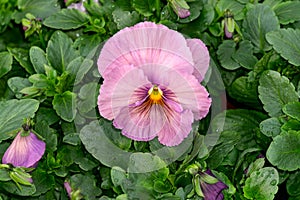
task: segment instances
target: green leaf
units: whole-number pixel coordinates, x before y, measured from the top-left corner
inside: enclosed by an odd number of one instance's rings
[[[39,121],[38,119],[35,125],[35,132],[39,134],[44,140],[46,144],[46,150],[49,152],[53,152],[57,150],[57,145],[58,141],[56,133],[56,130],[49,127],[49,123],[47,121],[43,120]]]
[[[28,87],[30,87],[32,85],[28,80],[27,78],[17,77],[13,77],[9,79],[8,79],[7,83],[9,87],[13,92],[16,96],[17,98],[22,96],[21,94],[20,96],[20,91],[25,88]]]
[[[110,134],[111,135],[116,134],[120,134],[120,132],[112,127],[111,123],[104,120],[99,121],[93,121],[89,124],[83,127],[80,132],[80,138],[86,149],[90,153],[98,160],[104,165],[109,166],[107,167],[117,166],[127,171],[128,166],[129,158],[132,153],[124,151],[124,150],[117,146],[108,138],[106,134]]]
[[[257,130],[258,132],[259,123],[265,119],[266,119],[266,116],[260,112],[252,110],[240,109],[235,109],[233,110],[227,110],[217,115],[213,120],[211,124],[212,133],[217,133],[221,134],[224,131],[228,131],[235,132],[240,134],[240,140],[235,147],[240,150],[244,150],[253,147],[257,147],[255,139]]]
[[[234,55],[235,51],[236,44],[235,43],[233,40],[224,40],[223,42],[218,48],[217,54],[223,68],[230,70],[234,70],[240,68],[240,65],[231,57]]]
[[[293,119],[291,119],[289,120],[282,125],[281,129],[284,133],[285,130],[287,132],[291,130],[300,130],[300,121]]]
[[[204,5],[199,17],[194,23],[200,26],[192,27],[196,30],[194,31],[201,31],[201,32],[207,29],[209,25],[211,25],[212,24],[214,19],[216,15],[214,6],[210,4],[206,4]],[[202,26],[199,24],[204,24],[207,26]]]
[[[273,138],[278,135],[279,135],[281,131],[281,127],[282,125],[278,118],[272,117],[274,118],[269,118],[265,120],[260,123],[260,129],[262,133],[268,137],[272,137]]]
[[[254,50],[255,52],[266,51],[270,50],[271,46],[267,43],[267,41],[265,37],[267,33],[271,31],[278,30],[279,28],[279,24],[278,20],[273,11],[270,7],[262,4],[256,4],[249,10],[248,11],[245,19],[243,23],[244,35],[245,38],[253,43],[255,49]]]
[[[81,195],[83,195],[84,199],[96,199],[96,196],[99,196],[102,192],[96,185],[96,181],[94,176],[89,174],[84,174],[86,175],[80,174],[76,174],[70,177],[70,184],[73,191],[79,190]]]
[[[72,40],[64,33],[60,31],[55,31],[57,32],[54,32],[50,39],[46,50],[47,54],[47,58],[52,67],[62,73],[70,62],[79,56],[78,52],[76,51],[72,45]]]
[[[283,112],[287,115],[293,118],[298,120],[299,122],[300,120],[300,102],[293,102],[286,104],[283,108]]]
[[[295,131],[291,130],[286,133],[278,135],[278,136],[274,138],[273,142],[270,145],[268,149],[266,154],[267,158],[270,162],[272,164],[283,170],[293,171],[299,169],[300,169],[300,131]]]
[[[51,189],[55,187],[55,180],[53,175],[51,175],[44,171],[37,169],[32,174],[33,181],[36,188],[36,191],[33,196],[38,196],[45,193]]]
[[[247,168],[246,176],[250,176],[253,172],[260,170],[262,167],[263,169],[263,167],[265,163],[265,158],[259,158],[257,159],[249,165],[248,170]]]
[[[39,102],[37,100],[31,99],[18,100],[12,99],[14,100],[2,101],[0,103],[0,111],[1,109],[0,116],[0,142],[7,139],[11,137],[8,133],[19,128],[23,125],[24,119],[25,118],[33,117],[35,112],[37,111],[39,106]]]
[[[112,183],[113,183],[115,187],[121,186],[121,185],[123,181],[124,180],[125,180],[127,176],[126,177],[126,172],[122,169],[119,167],[115,167],[117,166],[113,167],[112,167],[111,171],[110,175],[111,174]]]
[[[22,19],[23,18],[24,18],[27,13],[30,13],[35,16],[35,17],[44,19],[49,16],[56,12],[60,9],[58,4],[56,0],[18,0],[18,5],[19,11],[17,12],[15,12],[14,17],[17,23],[20,23]]]
[[[232,177],[234,178],[236,175],[236,173],[242,164],[246,162],[247,164],[247,166],[249,166],[249,162],[247,162],[247,158],[249,154],[253,154],[255,151],[256,156],[257,154],[256,152],[260,152],[261,150],[261,148],[259,147],[255,147],[253,148],[249,148],[244,150],[244,151],[240,153],[237,160],[236,161],[235,167],[233,173]]]
[[[222,162],[231,150],[232,151],[235,146],[241,138],[239,137],[241,137],[239,133],[227,130],[228,131],[223,131],[220,136],[219,140],[217,144],[210,153],[210,154],[207,160],[206,160],[208,165],[210,169],[214,169],[218,167],[218,166],[222,164]]]
[[[266,0],[262,3],[269,6],[273,9],[277,7],[275,6],[277,6],[284,0]]]
[[[67,143],[68,144],[74,145],[75,146],[79,144],[80,144],[81,140],[80,142],[79,134],[77,133],[72,133],[65,135],[63,138],[63,142]]]
[[[89,112],[90,111],[96,107],[97,103],[97,98],[99,89],[98,85],[99,84],[95,82],[91,82],[82,86],[80,89],[79,95],[78,95],[81,100],[78,103],[78,108],[80,112],[85,113]]]
[[[253,54],[253,47],[250,41],[245,40],[239,43],[239,47],[236,52],[232,55],[232,58],[242,66],[247,69],[253,69],[254,65],[258,62],[258,60]]]
[[[159,9],[160,9],[160,1],[156,0],[146,0],[142,1],[138,0],[133,0],[132,3],[132,5],[135,9],[137,11],[141,14],[145,16],[146,17],[148,17],[154,14],[152,13],[154,12]]]
[[[121,131],[114,130],[114,128],[111,124],[107,123],[102,124],[104,125],[103,128],[106,135],[109,139],[111,141],[118,147],[126,151],[128,151],[130,149],[132,140],[128,138],[121,134]]]
[[[113,11],[112,14],[114,22],[117,24],[117,28],[120,30],[126,27],[132,26],[141,20],[140,19],[138,12],[132,11],[134,12],[124,11],[120,9],[117,9]]]
[[[161,193],[165,193],[169,192],[172,188],[172,186],[168,180],[166,181],[156,180],[153,186],[153,187],[155,191]]]
[[[273,200],[278,190],[278,186],[277,185],[279,181],[279,177],[278,173],[276,169],[272,167],[266,167],[252,173],[249,178],[246,179],[245,185],[243,189],[244,195],[247,199],[254,199]]]
[[[103,42],[101,45],[102,39],[98,34],[94,34],[92,35],[83,35],[75,40],[74,43],[75,48],[78,48],[79,52],[80,52],[81,56],[88,58],[90,58],[94,56],[93,52],[95,52],[98,50],[99,46],[103,45]],[[91,53],[93,55],[90,57]]]
[[[300,197],[300,186],[299,188],[300,182],[300,171],[298,171],[290,175],[286,183],[286,188],[289,195],[293,196],[297,196],[299,195]]]
[[[1,183],[3,181],[10,181],[11,179],[9,173],[10,172],[6,169],[2,168],[0,168],[0,179]]]
[[[66,69],[66,71],[70,72],[75,81],[75,85],[81,82],[84,77],[87,73],[92,67],[94,63],[93,62],[92,60],[86,58],[86,59],[81,58],[83,57],[79,57],[71,61],[68,65]]]
[[[251,82],[249,82],[249,78],[245,76],[238,77],[240,78],[235,79],[228,89],[228,92],[230,96],[239,102],[245,103],[247,105],[253,106],[254,108],[261,104],[259,102],[257,89],[258,83],[257,81]]]
[[[163,160],[161,160],[158,156],[150,154],[151,153],[144,153],[139,152],[131,154],[129,162],[128,172],[131,173],[144,173],[153,172],[161,169],[166,167],[166,165]]]
[[[41,74],[35,74],[31,75],[28,79],[32,84],[33,82],[33,87],[40,89],[47,89],[48,86],[49,88],[50,83],[49,85],[49,81],[46,76],[47,75]]]
[[[245,6],[246,5],[241,4],[240,1],[233,1],[223,0],[219,0],[216,6],[219,11],[223,12],[227,10],[229,10],[233,13],[234,17],[235,20],[239,20],[244,19],[244,15],[245,15],[243,10]]]
[[[44,65],[48,63],[45,52],[40,48],[36,46],[32,46],[29,51],[30,59],[34,69],[36,73],[41,74],[45,73],[45,69]]]
[[[70,122],[74,120],[76,113],[76,94],[73,93],[69,91],[67,91],[62,94],[56,94],[54,97],[53,102],[52,100],[53,107],[56,111],[56,112],[60,117],[66,121]]]
[[[289,28],[287,29],[282,29],[268,33],[266,36],[268,42],[273,45],[273,47],[281,56],[287,60],[292,64],[298,66],[300,66],[300,36],[299,38],[300,30],[298,29],[293,29]]]
[[[29,57],[28,50],[21,48],[9,48],[8,46],[8,49],[10,53],[28,73],[33,74],[34,72],[34,70],[29,59]]]
[[[281,74],[275,71],[269,70],[263,73],[260,78],[259,83],[258,91],[259,93],[259,97],[264,106],[264,110],[268,112],[269,116],[274,117],[278,117],[282,115],[282,109],[284,105],[290,102],[294,102],[298,101],[298,96],[295,90],[295,87],[290,83],[288,78],[280,75]]]
[[[54,123],[58,122],[60,118],[57,116],[56,112],[52,108],[40,107],[36,115],[36,121],[38,122],[45,121],[48,126],[49,124],[49,126],[54,124]]]
[[[86,171],[90,171],[94,169],[94,168],[99,166],[99,163],[91,159],[93,159],[90,155],[88,156],[84,154],[86,153],[82,153],[81,156],[78,156],[78,153],[74,159],[74,161],[82,170]]]
[[[0,78],[10,71],[12,68],[12,64],[13,60],[11,55],[10,53],[5,51],[6,52],[0,52]]]
[[[287,2],[283,2],[276,6],[274,10],[278,18],[280,23],[285,25],[291,23],[295,22],[300,20],[300,12],[298,12],[300,8],[300,2],[298,1],[285,1]]]
[[[298,196],[290,196],[288,200],[300,200],[300,195]]]
[[[51,27],[49,28],[60,29],[65,30],[76,29],[84,25],[89,21],[88,17],[85,13],[78,11],[80,10],[72,9],[62,9],[62,10],[56,13],[55,13],[47,18],[45,20],[43,23],[45,26]]]
[[[6,191],[11,194],[22,196],[29,196],[33,195],[36,191],[36,188],[34,184],[30,185],[31,186],[24,185],[20,185],[21,189],[18,187],[17,186],[14,182],[10,181],[8,182],[2,182],[0,186],[0,188],[2,188]]]

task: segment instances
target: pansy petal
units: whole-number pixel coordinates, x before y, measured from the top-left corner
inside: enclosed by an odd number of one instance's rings
[[[32,167],[40,160],[44,153],[45,149],[45,144],[42,140],[38,139],[36,135],[30,132],[31,133],[27,136],[21,136],[21,135],[20,131],[15,138],[12,143],[6,151],[2,159],[2,163],[6,163],[4,164],[10,163],[15,167],[19,166],[24,167],[28,167],[26,168]]]
[[[196,120],[202,119],[204,117],[208,114],[211,103],[211,99],[209,98],[209,94],[205,88],[201,85],[199,83],[195,76],[185,73],[181,73],[177,71],[172,69],[164,70],[157,66],[158,71],[162,72],[159,74],[155,72],[156,76],[160,83],[160,86],[167,88],[175,95],[172,99],[180,103],[183,109],[188,109],[192,111]],[[166,96],[170,96],[167,93]],[[146,75],[149,76],[151,75]]]
[[[223,200],[224,196],[222,192],[224,189],[229,188],[223,182],[219,181],[217,183],[213,184],[209,184],[203,181],[201,181],[201,187],[205,197],[205,200]],[[211,176],[215,177],[210,170],[207,170],[207,171],[203,173],[205,173]]]
[[[190,49],[187,45],[185,38],[181,34],[162,25],[157,25],[151,22],[142,22],[132,27],[121,30],[107,41],[103,47],[97,62],[99,71],[103,78],[107,78],[113,69],[125,65],[133,65],[136,67],[140,67],[146,64],[153,63],[163,65],[169,68],[173,68],[180,71],[184,71],[187,73],[193,73],[194,69],[193,57]]]
[[[186,110],[180,113],[173,110],[170,110],[165,108],[164,111],[165,112],[165,116],[167,119],[162,129],[158,134],[158,138],[159,142],[167,146],[175,146],[181,143],[188,135],[192,129],[193,115],[193,114],[190,110]]]
[[[152,105],[147,103],[137,107],[124,107],[121,111],[116,117],[113,123],[116,128],[122,129],[122,134],[132,139],[139,141],[147,141],[152,140],[163,127],[166,120],[164,116],[163,110],[161,106],[157,104]]]
[[[203,80],[208,69],[210,60],[209,54],[208,50],[206,46],[201,40],[197,39],[187,39],[187,43],[192,53],[192,54],[194,61],[194,68],[195,66],[194,73],[193,73],[199,81],[200,82]]]
[[[145,76],[142,70],[141,70],[132,66],[129,65],[114,69],[110,76],[106,79],[104,81],[100,89],[100,94],[98,97],[98,107],[101,115],[107,119],[112,120],[120,111],[124,106],[127,106],[135,102],[144,98],[143,96],[139,96],[138,93],[135,98],[132,96],[137,88],[140,88],[148,84],[150,89],[151,85]],[[140,95],[147,94],[147,88],[145,88],[146,92],[142,93]]]

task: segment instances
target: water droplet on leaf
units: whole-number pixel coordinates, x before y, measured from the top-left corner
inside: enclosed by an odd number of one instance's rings
[[[273,180],[269,183],[273,186],[275,186],[277,183],[277,181],[275,180]]]

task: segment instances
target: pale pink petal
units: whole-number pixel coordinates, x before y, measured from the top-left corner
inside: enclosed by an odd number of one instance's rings
[[[162,73],[151,72],[155,74],[157,80],[159,80],[160,85],[161,89],[167,88],[172,94],[164,94],[167,99],[171,99],[177,102],[181,105],[183,109],[188,109],[192,111],[194,115],[195,120],[201,119],[208,114],[211,103],[211,99],[209,98],[209,94],[205,88],[201,85],[199,83],[195,76],[177,71],[172,69],[165,70],[161,67],[157,65],[157,70]],[[149,71],[145,74],[150,77],[151,75],[147,73],[152,73]],[[172,95],[172,98],[169,96]]]
[[[116,128],[122,129],[122,134],[132,139],[139,141],[147,141],[152,140],[163,127],[166,120],[163,110],[161,106],[162,105],[154,104],[153,105],[149,104],[143,105],[135,107],[124,107],[121,111],[116,117],[113,123]]]
[[[208,69],[210,60],[209,53],[206,46],[205,45],[201,40],[197,39],[187,39],[187,43],[189,47],[191,50],[195,65],[194,63],[194,68],[195,66],[194,73],[193,73],[199,81],[200,82],[203,80]]]
[[[142,70],[135,68],[132,66],[127,65],[120,68],[115,68],[111,74],[104,81],[100,89],[100,94],[98,97],[98,107],[101,115],[107,119],[112,120],[120,111],[123,107],[135,103],[139,100],[142,100],[143,97],[137,95],[136,98],[131,97],[138,88],[145,88],[146,92],[143,94],[147,94],[148,89],[144,87],[148,85],[149,89],[152,86],[145,76]]]
[[[194,64],[192,54],[190,49],[187,45],[185,38],[181,34],[162,25],[157,25],[150,22],[143,22],[132,27],[126,28],[120,31],[108,40],[103,47],[97,62],[99,71],[103,78],[106,79],[113,69],[117,67],[121,67],[124,65],[133,65],[136,67],[141,67],[148,64],[156,64],[164,66],[168,68],[173,68],[179,71],[184,71],[187,73],[193,73],[194,67],[193,69]]]
[[[162,129],[158,134],[158,138],[159,142],[167,146],[175,146],[181,143],[188,135],[192,129],[193,118],[193,114],[190,110],[186,110],[183,112],[179,113],[172,110],[166,109],[164,109],[165,115],[168,116],[166,121]]]
[[[190,132],[192,127],[193,117],[193,113],[189,110],[183,111],[181,105],[171,99],[164,99],[162,104],[151,104],[151,101],[147,100],[141,104],[137,106],[131,107],[124,107],[116,117],[114,121],[114,126],[117,128],[122,129],[122,134],[132,139],[139,141],[148,141],[152,139],[157,136],[160,142],[165,145],[169,146],[173,146],[177,145],[183,141],[183,139],[187,137]]]
[[[21,136],[21,135],[20,131],[15,138],[12,143],[6,151],[2,159],[2,163],[6,164],[11,163],[13,166],[18,167],[16,166],[23,167],[28,167],[26,168],[32,167],[40,160],[44,153],[46,145],[45,144],[42,140],[38,139],[36,135],[30,132],[31,133],[27,136]]]

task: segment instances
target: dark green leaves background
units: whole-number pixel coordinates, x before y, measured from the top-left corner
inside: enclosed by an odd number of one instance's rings
[[[196,163],[202,170],[211,169],[216,177],[229,187],[223,191],[224,199],[255,199],[259,200],[284,199],[300,199],[299,183],[300,177],[300,131],[300,105],[299,101],[300,89],[300,31],[300,1],[266,0],[267,1],[231,0],[210,1],[206,0],[187,0],[191,14],[188,18],[180,19],[172,9],[171,2],[176,0],[134,0],[130,1],[116,0],[87,1],[83,3],[85,12],[74,9],[69,9],[63,0],[0,0],[0,157],[2,157],[25,118],[33,118],[34,124],[33,128],[46,143],[46,152],[35,170],[31,174],[35,184],[31,186],[23,186],[21,191],[10,178],[7,169],[0,167],[0,199],[68,199],[63,183],[69,182],[77,198],[82,199],[120,200],[125,199],[202,199],[195,192],[193,186],[193,177],[186,169]],[[148,142],[133,141],[123,136],[111,123],[100,116],[96,105],[98,93],[102,80],[97,69],[97,59],[104,42],[119,30],[142,21],[153,21],[180,32],[187,38],[198,38],[204,41],[210,51],[211,61],[210,75],[205,80],[215,106],[219,106],[218,113],[212,112],[209,116],[193,126],[193,130],[183,144],[177,147],[165,148],[155,140]],[[234,25],[233,38],[226,38],[224,33],[225,12],[231,12]]]

